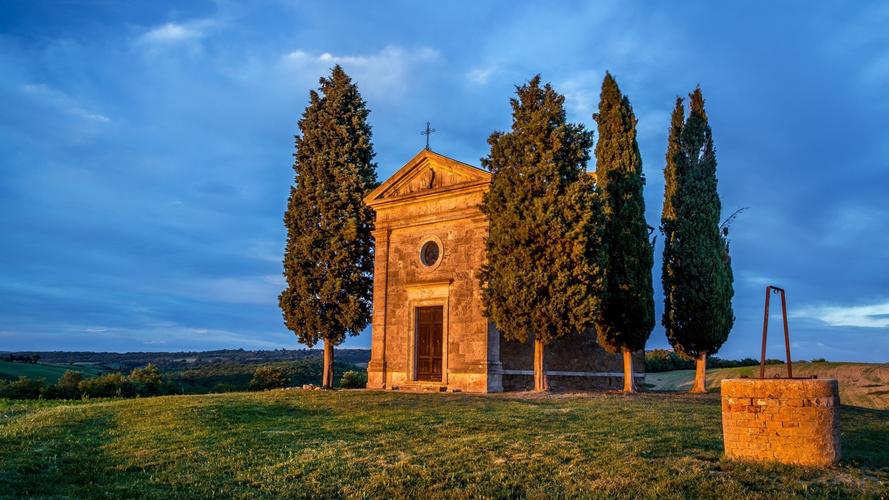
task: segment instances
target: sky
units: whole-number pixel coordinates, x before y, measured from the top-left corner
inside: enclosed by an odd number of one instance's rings
[[[124,351],[299,348],[294,335],[284,328],[276,297],[283,287],[281,260],[285,237],[282,219],[292,178],[293,136],[310,91],[338,63],[353,77],[369,107],[380,181],[385,180],[424,146],[421,130],[428,119],[436,130],[431,139],[435,151],[476,166],[488,152],[486,137],[511,125],[509,97],[537,72],[564,95],[569,119],[595,129],[592,118],[605,70],[611,71],[634,106],[643,161],[648,224],[660,224],[667,129],[674,99],[702,86],[717,149],[719,188],[725,215],[745,206],[730,232],[735,282],[735,326],[719,357],[759,357],[766,284],[786,287],[794,358],[889,362],[889,29],[889,4],[878,2],[462,2],[10,1],[0,10],[0,340],[0,350],[79,350]],[[772,316],[768,357],[783,357],[780,316]],[[659,243],[653,269],[658,319],[662,310]],[[660,324],[648,342],[648,348],[669,347]],[[347,339],[345,347],[369,347],[370,333]]]

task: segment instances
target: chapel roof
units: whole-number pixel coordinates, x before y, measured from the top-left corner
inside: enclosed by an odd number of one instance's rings
[[[468,187],[475,187],[489,184],[491,177],[490,172],[443,155],[428,149],[424,149],[419,152],[397,171],[379,186],[366,196],[364,200],[366,204],[373,205],[385,199],[404,198],[430,193],[435,193]]]

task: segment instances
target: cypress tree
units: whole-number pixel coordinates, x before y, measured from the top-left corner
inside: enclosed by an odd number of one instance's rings
[[[684,112],[682,100],[677,99],[669,135],[665,176],[665,196],[662,220],[662,230],[665,236],[663,279],[665,306],[662,322],[671,345],[679,353],[696,358],[696,374],[692,392],[705,392],[706,356],[716,352],[726,340],[734,321],[731,301],[733,296],[733,279],[727,241],[719,226],[721,205],[717,190],[716,159],[711,129],[709,124],[700,87],[690,94],[690,112],[686,122],[682,123]]]
[[[487,263],[483,265],[480,277],[485,314],[492,320],[506,339],[523,342],[534,338],[534,386],[536,391],[546,391],[548,387],[544,363],[544,347],[554,339],[570,334],[581,334],[590,329],[601,283],[599,275],[599,216],[594,183],[586,171],[593,134],[581,125],[567,122],[563,104],[565,99],[548,84],[542,86],[538,74],[527,84],[517,88],[517,96],[511,99],[513,122],[510,132],[495,132],[489,137],[490,153],[481,163],[492,172],[492,182],[481,207],[488,218]]]
[[[596,181],[604,213],[603,244],[606,249],[604,293],[596,320],[596,330],[600,345],[611,353],[622,352],[624,362],[624,392],[635,392],[635,384],[632,363],[632,352],[643,349],[654,325],[654,304],[651,272],[653,264],[653,250],[648,238],[649,230],[645,217],[643,190],[645,182],[636,136],[636,120],[628,98],[622,95],[616,81],[607,72],[602,85],[598,114],[594,115],[598,127],[599,137],[596,147]]]
[[[310,348],[319,342],[324,342],[324,363],[322,387],[333,386],[333,348],[345,340],[346,335],[357,335],[367,326],[371,315],[373,256],[372,241],[373,215],[362,199],[376,184],[376,168],[366,105],[349,77],[338,64],[332,70],[329,78],[321,78],[319,91],[310,91],[310,102],[299,122],[300,135],[295,137],[296,152],[293,167],[296,174],[284,220],[288,233],[283,265],[287,288],[279,295],[279,303],[287,327],[296,334],[298,341]]]

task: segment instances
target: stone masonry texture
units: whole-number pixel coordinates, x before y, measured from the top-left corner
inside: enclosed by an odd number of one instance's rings
[[[838,382],[834,379],[726,379],[721,382],[723,432],[725,453],[728,458],[757,461],[774,461],[791,464],[814,466],[828,466],[836,463],[840,460],[839,401]]]

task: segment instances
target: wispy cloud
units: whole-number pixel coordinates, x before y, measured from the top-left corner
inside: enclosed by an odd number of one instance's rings
[[[565,79],[555,82],[556,90],[564,95],[566,110],[573,120],[589,123],[598,99],[598,93],[605,72],[603,68],[595,70],[588,70],[576,73]]]
[[[142,35],[141,38],[144,41],[154,43],[175,43],[203,37],[204,35],[200,30],[180,24],[172,23],[165,24],[151,29]]]
[[[195,299],[209,300],[233,304],[244,304],[263,305],[276,304],[278,295],[285,286],[283,275],[263,275],[254,277],[226,277],[203,279],[192,279],[187,282],[181,283],[173,293],[183,294]]]
[[[301,50],[294,50],[284,55],[281,60],[281,65],[287,70],[310,75],[314,78],[321,74],[325,74],[330,67],[339,64],[359,83],[363,93],[374,98],[396,97],[408,88],[414,72],[418,66],[434,63],[441,60],[441,55],[437,50],[427,47],[408,49],[393,45],[389,45],[378,51],[365,54],[347,55],[334,54],[330,52],[312,53]]]
[[[196,41],[206,37],[209,29],[217,25],[217,21],[210,19],[200,19],[183,23],[169,22],[163,24],[149,29],[143,33],[138,37],[138,41],[145,44],[154,45],[170,45]]]
[[[39,83],[29,84],[21,85],[22,92],[28,95],[60,110],[74,117],[90,122],[102,124],[111,122],[110,118],[103,114],[95,111],[90,110],[84,107],[74,98],[62,91],[45,84]]]
[[[483,66],[474,68],[465,74],[466,78],[472,83],[480,85],[486,85],[496,70],[496,66],[490,65],[488,66]]]
[[[831,326],[842,326],[872,328],[884,328],[889,327],[889,301],[883,303],[861,306],[824,306],[803,308],[797,315],[803,317],[817,319]]]

